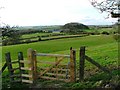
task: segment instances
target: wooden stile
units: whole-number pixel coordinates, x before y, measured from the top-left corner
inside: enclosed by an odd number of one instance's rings
[[[33,55],[33,51],[30,47],[30,49],[28,49],[27,53],[27,57],[30,63],[28,64],[28,68],[32,68],[31,69],[29,72],[29,76],[33,76],[31,77],[29,77],[29,80],[33,82],[34,81],[33,74],[34,76],[34,66]],[[22,81],[23,81],[23,80],[22,79]]]
[[[20,79],[21,77],[21,83],[23,78],[22,75],[24,72],[25,71],[20,68],[22,67],[23,68],[24,67],[24,63],[19,62],[21,61],[24,61],[23,57],[23,53],[22,52],[18,52],[18,59],[20,71],[20,77],[21,75]]]
[[[29,63],[28,64],[29,76],[33,76],[28,78],[30,79],[28,80],[33,81],[33,84],[37,78],[37,64],[36,55],[36,51],[31,49],[32,48],[28,49],[28,52],[27,52]],[[24,69],[25,69],[25,68],[24,67]],[[31,70],[30,71],[30,69],[31,69]]]
[[[36,51],[34,49],[33,54],[33,59],[34,65],[33,70],[34,68],[34,75],[33,73],[34,77],[33,75],[34,81],[37,79],[37,64],[36,55]]]
[[[76,51],[74,49],[73,51],[71,47],[70,52],[70,82],[75,82],[76,80]]]
[[[44,75],[45,73],[49,71],[55,66],[59,64],[63,59],[63,57],[61,58],[53,65],[40,74],[40,76]]]
[[[14,68],[12,68],[12,64],[9,63],[11,63],[11,59],[10,52],[9,52],[5,54],[6,62],[8,67],[9,75],[10,75],[10,82],[14,81],[14,77],[11,77],[13,74],[14,76],[14,71],[10,71]]]
[[[82,81],[83,81],[84,77],[84,70],[85,58],[85,47],[84,46],[80,48],[80,54],[79,58],[80,56],[79,67],[79,80]]]

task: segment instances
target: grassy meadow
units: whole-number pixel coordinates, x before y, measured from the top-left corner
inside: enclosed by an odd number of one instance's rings
[[[62,54],[70,54],[70,47],[74,47],[72,48],[76,50],[76,55],[77,67],[79,63],[79,50],[81,46],[86,46],[86,55],[87,55],[103,66],[107,67],[111,69],[112,69],[118,65],[118,43],[115,39],[114,41],[113,35],[105,35],[99,34],[101,35],[92,35],[83,37],[69,38],[60,39],[56,40],[52,40],[36,42],[27,44],[21,44],[15,45],[3,46],[2,49],[2,64],[6,63],[5,62],[5,53],[10,52],[12,60],[17,60],[18,55],[17,57],[18,52],[23,52],[24,56],[24,59],[28,60],[27,59],[27,52],[28,48],[31,48],[37,51],[37,53],[45,53]],[[88,86],[89,88],[93,86],[92,84],[94,83],[95,88],[97,85],[95,85],[96,81],[100,79],[105,79],[108,77],[107,75],[102,73],[103,74],[100,74],[95,77],[92,77],[91,75],[92,81],[91,79],[92,83],[90,82],[89,81],[90,85],[86,85],[87,82],[84,83],[84,82],[80,84],[81,83],[63,84],[66,85],[62,87],[73,87],[77,88],[81,87],[85,88],[84,87]],[[87,70],[91,69],[90,72],[94,71],[96,68],[95,66],[90,63],[86,61],[85,64],[85,69]],[[29,35],[27,36],[23,36],[24,38],[29,37]],[[35,34],[30,34],[32,35],[30,36],[34,36]],[[3,82],[5,82],[8,80],[3,80]],[[3,86],[7,85],[7,83],[3,83],[5,84]],[[36,35],[40,35],[38,34],[36,34]],[[1,46],[0,48],[1,50]],[[5,75],[4,73],[3,75]],[[43,83],[45,83],[44,81]],[[5,71],[6,73],[6,70]]]
[[[92,35],[94,36],[79,37],[75,38],[63,39],[47,41],[43,41],[34,43],[24,44],[15,45],[7,46],[3,46],[2,51],[3,49],[2,56],[3,58],[2,62],[6,61],[5,60],[5,56],[4,56],[6,52],[10,52],[11,54],[12,60],[16,60],[17,59],[17,55],[19,51],[23,52],[24,56],[25,59],[27,57],[26,53],[27,55],[27,49],[30,48],[31,48],[37,51],[37,52],[44,53],[51,53],[64,54],[68,54],[70,53],[69,49],[71,48],[69,47],[73,47],[73,49],[76,49],[77,53],[77,59],[78,61],[79,50],[80,46],[86,46],[86,54],[99,61],[100,59],[100,62],[104,62],[104,59],[107,58],[106,62],[113,60],[111,61],[117,60],[118,56],[118,49],[117,42],[113,39],[112,35]]]

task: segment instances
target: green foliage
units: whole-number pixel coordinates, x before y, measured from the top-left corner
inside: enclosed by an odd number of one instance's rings
[[[19,31],[13,29],[17,27],[11,27],[8,25],[6,26],[0,29],[2,29],[2,40],[3,40],[2,44],[4,45],[8,45],[15,44],[19,43],[19,38],[22,36],[17,32]]]
[[[65,24],[62,28],[63,28],[63,32],[74,34],[82,32],[86,29],[89,29],[89,27],[80,23],[69,23]]]
[[[108,35],[110,34],[106,31],[103,31],[102,34]]]

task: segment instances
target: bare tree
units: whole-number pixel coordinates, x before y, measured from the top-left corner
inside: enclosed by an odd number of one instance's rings
[[[107,12],[110,14],[107,14],[112,16],[110,17],[116,18],[120,18],[120,0],[89,0],[92,5],[93,6],[99,10],[99,11],[103,12]]]

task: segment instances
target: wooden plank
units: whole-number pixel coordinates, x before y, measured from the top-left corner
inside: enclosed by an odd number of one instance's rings
[[[26,72],[24,71],[26,70],[22,70],[21,67],[24,67],[24,63],[20,63],[20,61],[24,61],[23,57],[23,53],[22,52],[18,52],[18,59],[20,71],[21,78],[20,76],[21,82],[23,78],[22,75],[22,73]]]
[[[98,63],[94,61],[94,60],[89,57],[85,55],[86,60],[93,64],[103,71],[111,75],[113,74],[109,71],[110,70],[102,66]]]
[[[11,59],[10,52],[7,53],[5,53],[5,57],[8,68],[9,74],[9,76],[15,75],[14,74],[12,70],[11,72],[12,68],[12,64],[8,64],[11,63]],[[14,81],[14,78],[12,77],[10,77],[10,82]]]
[[[21,59],[20,62],[21,63],[26,64],[30,64],[31,62],[26,60],[22,61]]]
[[[79,60],[79,81],[83,81],[84,79],[84,70],[85,58],[85,47],[83,46],[84,47],[80,47]]]
[[[63,67],[65,67],[66,69],[67,64],[60,64],[62,63],[58,64],[58,66]]]
[[[7,67],[7,63],[5,63],[4,66],[3,66],[1,71],[3,72],[6,68]]]
[[[19,74],[10,76],[11,77],[21,77],[21,75]]]
[[[63,59],[63,57],[61,58],[53,65],[49,68],[45,70],[45,71],[40,74],[41,76],[45,74],[45,73],[49,71],[55,66],[59,64]]]
[[[33,84],[32,83],[34,82],[30,80],[26,80],[22,79],[22,82],[27,83]]]
[[[70,58],[70,55],[66,55],[56,54],[51,54],[41,53],[37,53],[36,56],[46,56],[55,57],[59,57]]]
[[[73,51],[71,47],[70,49],[70,82],[75,82],[76,80],[76,51],[74,49]]]
[[[66,77],[66,74],[57,74],[57,76],[61,77],[59,76],[63,77]],[[48,75],[56,76],[56,73],[45,73]],[[70,75],[67,76],[70,77]]]
[[[29,77],[29,80],[34,82],[34,77],[33,79],[34,71],[34,66],[33,53],[33,49],[29,48],[31,49],[28,49],[27,53],[27,57],[30,62],[28,65],[29,68],[31,68],[30,72],[29,70],[29,75],[33,77]]]
[[[27,74],[23,74],[20,76],[25,77],[33,77]]]
[[[58,68],[58,71],[62,71],[66,72],[67,70],[70,71],[70,69],[62,69]],[[51,71],[56,71],[56,68],[52,68]],[[40,68],[41,70],[45,70],[49,68]]]
[[[54,65],[55,63],[56,62],[51,62],[45,61],[41,60],[43,61],[39,60],[37,60],[37,64],[38,63],[50,64]]]
[[[35,74],[33,74],[34,76],[33,75],[34,82],[37,78],[37,62],[36,55],[36,51],[34,49],[33,54],[33,59],[34,67],[33,65],[34,69],[33,67],[34,71],[33,73]]]
[[[55,78],[45,76],[40,76],[40,78],[50,80],[58,80]],[[64,79],[57,79],[60,81],[69,82],[71,81]]]
[[[32,69],[28,67],[22,67],[19,69],[23,70],[27,70],[31,71]]]

